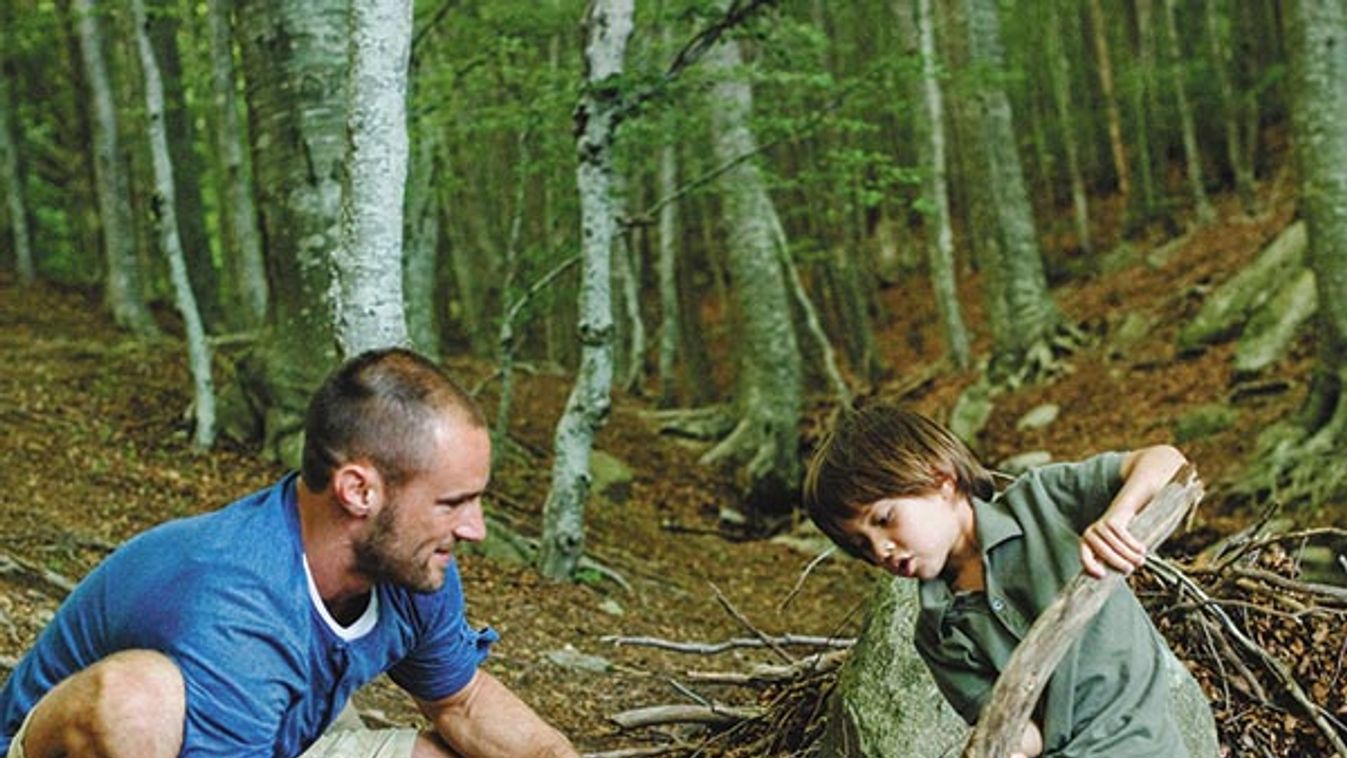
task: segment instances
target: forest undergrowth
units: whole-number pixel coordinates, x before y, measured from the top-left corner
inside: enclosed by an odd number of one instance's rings
[[[689,669],[741,670],[773,660],[773,653],[745,647],[707,658],[605,641],[610,634],[706,642],[754,634],[848,637],[859,629],[861,605],[876,578],[858,564],[829,557],[800,578],[822,544],[802,526],[782,540],[748,539],[723,513],[735,505],[728,478],[695,463],[702,447],[657,435],[642,418],[645,401],[621,396],[596,446],[628,465],[633,478],[597,493],[587,513],[589,554],[624,577],[630,588],[596,577],[574,585],[548,585],[529,567],[475,554],[460,558],[472,619],[502,633],[487,667],[589,751],[641,744],[699,744],[705,733],[675,726],[624,734],[607,717],[641,705],[704,701],[785,707],[704,745],[706,754],[794,753],[810,733],[826,680],[784,691],[686,683]],[[227,442],[210,453],[193,452],[189,443],[190,380],[176,341],[130,339],[107,323],[94,293],[45,285],[24,288],[0,273],[0,424],[5,429],[0,492],[0,669],[12,666],[50,617],[66,588],[129,536],[161,521],[218,507],[275,479],[282,470]],[[1175,333],[1212,288],[1238,269],[1291,220],[1289,206],[1247,220],[1231,198],[1220,203],[1220,220],[1176,237],[1116,245],[1106,269],[1068,279],[1055,291],[1064,310],[1091,339],[1055,381],[1001,395],[977,448],[990,464],[1027,451],[1047,451],[1056,460],[1174,440],[1179,422],[1196,408],[1218,404],[1235,410],[1228,428],[1182,443],[1212,492],[1186,531],[1164,553],[1182,563],[1256,523],[1286,528],[1343,523],[1341,503],[1312,512],[1273,511],[1274,503],[1233,501],[1222,489],[1244,466],[1258,431],[1296,408],[1305,391],[1314,348],[1307,338],[1265,376],[1233,377],[1228,343],[1196,354],[1178,354]],[[1180,655],[1192,665],[1213,703],[1231,755],[1315,755],[1327,750],[1320,730],[1274,680],[1244,673],[1212,637],[1192,632],[1193,609],[1176,611],[1155,577],[1145,574],[1136,583]],[[1313,608],[1292,590],[1267,591],[1267,576],[1231,576],[1209,584],[1257,643],[1288,666],[1309,697],[1347,721],[1343,607]],[[974,376],[941,370],[939,327],[925,278],[915,274],[881,292],[884,306],[905,316],[877,335],[892,377],[868,394],[901,399],[942,417]],[[535,537],[546,492],[550,435],[570,385],[564,376],[521,376],[512,435],[516,443],[495,476],[487,506],[498,521]],[[370,722],[412,723],[415,713],[385,682],[360,692],[357,702]],[[1300,569],[1300,542],[1263,545],[1253,555],[1253,569],[1292,580]],[[813,401],[800,446],[805,456],[832,409],[822,399]],[[485,361],[450,359],[451,370],[469,387],[493,371]],[[1026,413],[1047,403],[1059,406],[1058,419],[1041,429],[1016,426]],[[977,276],[965,272],[963,303],[977,302]],[[798,741],[766,750],[763,729]],[[985,355],[980,308],[968,313]],[[1060,250],[1049,254],[1063,270],[1072,270],[1073,258]],[[228,354],[217,357],[217,374],[226,378]]]

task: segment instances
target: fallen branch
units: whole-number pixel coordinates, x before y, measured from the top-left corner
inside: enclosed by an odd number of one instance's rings
[[[839,668],[849,654],[850,650],[836,650],[812,655],[791,664],[785,665],[763,664],[756,666],[748,672],[724,672],[690,671],[686,673],[689,680],[703,683],[732,685],[759,685],[791,682],[806,676],[834,671]]]
[[[619,646],[647,647],[683,653],[703,655],[712,655],[734,649],[751,648],[762,648],[772,644],[784,647],[792,646],[843,649],[850,648],[855,642],[855,638],[828,637],[786,634],[780,636],[764,638],[733,638],[716,643],[670,641],[662,638],[641,636],[629,637],[608,635],[599,639],[603,642]]]
[[[62,599],[76,588],[77,582],[57,572],[7,553],[0,553],[0,575],[16,575],[47,586],[58,591],[57,599]]]
[[[673,724],[700,724],[726,726],[746,720],[760,717],[763,713],[762,708],[741,706],[695,705],[678,704],[645,707],[621,712],[609,718],[624,729],[633,729],[642,727]]]
[[[1110,570],[1104,578],[1096,579],[1083,572],[1070,582],[1034,623],[1013,654],[999,677],[963,754],[965,758],[1002,758],[1015,752],[1043,690],[1070,645],[1099,610],[1112,592],[1125,582],[1124,574]],[[1129,530],[1151,550],[1166,538],[1204,493],[1192,466],[1188,463],[1173,478],[1132,521]]]
[[[788,663],[794,663],[795,659],[791,656],[780,646],[776,644],[764,633],[754,625],[730,602],[716,585],[711,584],[712,589],[719,604],[737,621],[766,645],[770,649]]]

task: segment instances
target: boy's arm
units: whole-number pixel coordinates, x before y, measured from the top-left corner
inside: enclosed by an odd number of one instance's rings
[[[1133,518],[1168,481],[1187,459],[1173,446],[1160,445],[1128,452],[1120,465],[1123,484],[1102,516],[1084,531],[1080,549],[1080,558],[1085,571],[1096,578],[1105,576],[1107,566],[1127,575],[1144,563],[1146,547],[1127,530]]]

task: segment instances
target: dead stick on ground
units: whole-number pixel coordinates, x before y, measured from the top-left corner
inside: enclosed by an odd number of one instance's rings
[[[647,647],[683,653],[703,655],[713,655],[733,649],[750,648],[762,648],[774,643],[778,645],[822,648],[845,649],[853,646],[856,639],[845,637],[827,637],[787,634],[776,637],[769,637],[767,641],[761,638],[734,638],[715,643],[679,642],[656,637],[640,636],[629,637],[612,635],[601,637],[599,641],[620,646],[632,646]]]
[[[1103,579],[1096,579],[1083,572],[1070,582],[1035,622],[1011,657],[996,683],[964,752],[964,758],[1005,758],[1018,748],[1032,711],[1049,679],[1070,645],[1099,610],[1112,592],[1125,582],[1125,576],[1111,569]],[[1151,550],[1166,538],[1203,494],[1202,486],[1190,464],[1184,466],[1131,523],[1130,531]]]
[[[633,729],[639,727],[681,723],[696,723],[716,725],[731,725],[746,720],[760,717],[763,713],[762,709],[754,707],[683,705],[679,704],[645,707],[622,712],[609,717],[623,729]]]
[[[725,596],[715,584],[711,583],[716,599],[729,614],[755,636],[762,641],[775,653],[788,663],[793,663],[797,660],[787,653],[768,636],[751,623]]]
[[[798,594],[802,589],[807,578],[818,565],[834,553],[837,547],[831,545],[810,561],[802,571],[795,584],[778,606],[778,612],[784,611],[789,604]]]

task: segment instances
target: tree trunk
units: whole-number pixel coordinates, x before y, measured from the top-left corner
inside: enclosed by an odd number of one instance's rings
[[[658,255],[656,265],[660,305],[658,373],[660,390],[659,405],[664,408],[673,405],[677,395],[677,361],[680,338],[680,315],[677,273],[678,201],[666,202],[659,212],[658,223]],[[659,198],[669,198],[676,190],[678,172],[676,146],[670,142],[660,147],[657,183]],[[668,33],[666,29],[664,36],[667,47]]]
[[[417,119],[414,137],[417,159],[411,162],[407,196],[405,225],[407,237],[403,269],[403,287],[408,333],[411,344],[422,354],[438,360],[440,353],[440,340],[436,310],[436,272],[438,268],[439,228],[439,205],[434,187],[438,168],[438,130],[430,125],[427,117]]]
[[[926,214],[928,255],[931,279],[944,332],[947,353],[958,370],[966,369],[970,362],[970,344],[957,295],[956,274],[946,173],[943,96],[937,70],[935,39],[935,21],[930,0],[917,0],[916,28],[922,66],[921,85],[921,109],[918,119],[920,138],[923,149],[922,164],[928,168],[923,190],[930,207]],[[910,7],[900,12],[910,14]]]
[[[581,359],[576,381],[555,432],[552,482],[544,507],[539,570],[554,581],[570,578],[584,553],[584,509],[590,481],[589,462],[594,436],[605,421],[611,405],[613,316],[611,290],[611,256],[617,227],[612,195],[613,174],[612,155],[622,97],[620,82],[626,45],[633,28],[633,0],[595,0],[588,21],[589,40],[585,53],[586,83],[574,116],[577,129],[577,185],[580,197],[583,262],[579,327]]]
[[[35,273],[28,221],[28,214],[18,157],[18,142],[11,113],[9,78],[0,75],[0,178],[4,181],[6,201],[14,247],[16,271],[20,282],[26,285],[35,282]]]
[[[100,220],[107,270],[105,286],[105,298],[116,324],[138,335],[151,335],[159,332],[145,303],[133,232],[129,180],[121,158],[116,111],[103,50],[100,21],[92,0],[72,0],[72,10],[76,17],[81,53],[92,100],[94,140],[93,150]]]
[[[204,329],[188,274],[187,266],[180,239],[175,200],[175,184],[167,134],[163,85],[147,29],[148,25],[143,0],[131,0],[132,19],[143,73],[148,128],[155,186],[152,203],[161,249],[168,263],[177,306],[185,326],[188,357],[194,388],[195,429],[192,443],[198,448],[207,449],[213,444],[215,433],[215,400],[211,369],[211,356]]]
[[[348,3],[337,0],[242,0],[237,7],[238,30],[243,50],[254,170],[272,301],[267,332],[239,371],[250,406],[260,419],[265,452],[287,462],[297,461],[304,412],[310,395],[338,361],[331,306],[331,253],[339,244],[338,218],[342,196],[341,176],[345,147],[345,92],[348,68]]]
[[[219,331],[226,315],[221,299],[221,285],[206,229],[201,187],[201,160],[197,154],[192,115],[185,100],[181,58],[177,37],[179,26],[175,9],[160,1],[151,11],[148,33],[160,71],[165,101],[164,119],[175,180],[175,206],[179,227],[179,234],[191,284],[207,331]]]
[[[231,268],[236,292],[232,309],[244,327],[259,327],[265,322],[268,299],[268,286],[250,172],[243,147],[245,139],[237,108],[233,40],[230,17],[233,0],[207,0],[207,12],[211,66],[212,114],[211,124],[220,174],[218,178],[222,231],[228,264]]]
[[[1186,71],[1183,60],[1178,31],[1176,27],[1174,0],[1162,0],[1166,31],[1170,57],[1171,71],[1180,118],[1182,139],[1185,155],[1186,174],[1194,202],[1195,210],[1199,221],[1206,222],[1215,217],[1215,212],[1208,199],[1204,186],[1201,157],[1196,136],[1196,128],[1185,81]]]
[[[1070,70],[1055,0],[1047,0],[1048,14],[1047,21],[1047,38],[1052,95],[1061,130],[1071,188],[1072,204],[1080,250],[1088,254],[1092,251],[1089,223],[1087,194],[1081,169],[1073,105],[1070,93]]]
[[[206,18],[210,28],[210,60],[211,128],[216,146],[216,158],[219,167],[221,229],[225,242],[225,258],[233,269],[234,299],[232,310],[238,314],[238,321],[248,327],[259,327],[267,318],[267,265],[263,260],[251,179],[244,154],[244,130],[238,118],[238,108],[234,94],[234,33],[229,18],[234,0],[206,0]]]
[[[1139,175],[1140,190],[1133,203],[1134,224],[1143,226],[1155,218],[1161,211],[1160,191],[1157,186],[1150,140],[1152,123],[1160,119],[1154,91],[1153,74],[1155,61],[1152,22],[1153,0],[1136,0],[1136,31],[1138,43],[1137,75],[1131,89],[1134,119],[1136,167]]]
[[[739,478],[749,513],[783,512],[793,507],[799,482],[797,442],[801,403],[801,356],[791,321],[786,283],[775,245],[776,212],[755,162],[742,161],[719,177],[725,225],[729,233],[729,265],[740,330],[740,344],[751,347],[740,352],[736,402],[739,422],[730,435],[702,457],[705,464],[726,460],[744,461]],[[715,80],[711,95],[713,148],[718,164],[756,152],[758,142],[749,127],[752,105],[751,86],[742,77],[742,60],[737,40],[726,37],[708,53],[708,66]]]
[[[620,227],[614,237],[614,264],[617,284],[620,288],[621,311],[624,315],[623,328],[617,329],[615,334],[626,337],[617,365],[621,368],[622,374],[620,385],[624,391],[639,393],[639,384],[643,373],[646,342],[646,330],[640,309],[639,274],[632,258],[637,252],[630,243],[630,235]],[[618,218],[627,216],[627,191],[625,178],[620,175],[614,175],[614,212]]]
[[[1229,21],[1221,19],[1217,6],[1218,0],[1203,0],[1205,14],[1209,61],[1216,78],[1227,157],[1234,177],[1236,189],[1246,214],[1252,213],[1256,205],[1252,172],[1243,150],[1237,115],[1237,99],[1231,79],[1229,68],[1229,53],[1225,41],[1229,28]]]
[[[1061,316],[1049,293],[1030,203],[1025,190],[1009,103],[999,81],[982,79],[975,93],[978,120],[971,137],[981,144],[977,153],[985,163],[984,168],[995,203],[1001,253],[999,264],[1007,321],[999,327],[993,323],[994,338],[993,375],[1014,382],[1036,376],[1051,363],[1050,341],[1061,322]],[[969,61],[974,70],[1005,71],[997,6],[995,0],[964,0]]]
[[[350,78],[347,90],[347,150],[343,175],[340,243],[332,260],[334,287],[333,318],[341,354],[347,359],[371,349],[409,344],[404,310],[402,256],[403,211],[407,172],[408,141],[406,120],[407,78],[412,27],[412,0],[352,0],[350,7]]]
[[[1291,60],[1292,126],[1301,184],[1302,209],[1307,223],[1310,268],[1314,270],[1318,302],[1318,359],[1308,397],[1293,423],[1271,429],[1262,436],[1249,481],[1260,490],[1273,490],[1282,503],[1315,505],[1338,500],[1347,488],[1347,470],[1340,462],[1347,445],[1347,256],[1347,111],[1347,7],[1339,0],[1296,0],[1288,9],[1288,46]]]
[[[1099,72],[1101,92],[1106,108],[1109,140],[1114,167],[1117,178],[1119,192],[1126,197],[1131,193],[1130,171],[1122,136],[1121,116],[1115,89],[1107,31],[1100,0],[1088,0],[1091,33],[1096,55],[1096,63]]]

